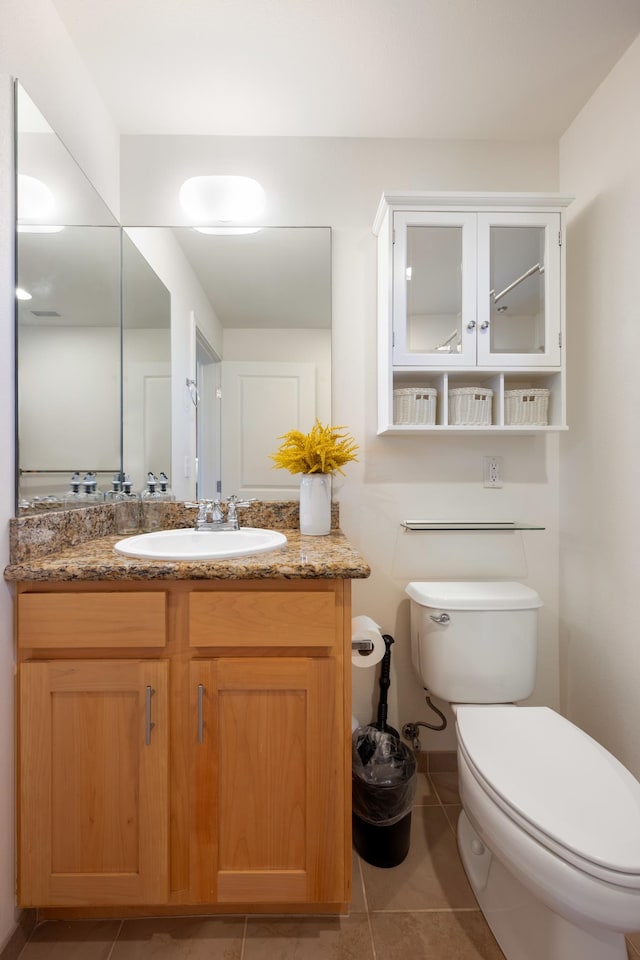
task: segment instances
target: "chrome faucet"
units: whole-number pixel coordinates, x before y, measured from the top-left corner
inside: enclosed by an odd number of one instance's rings
[[[218,498],[214,500],[202,500],[197,502],[198,511],[195,522],[195,530],[213,530],[217,531],[228,530],[239,530],[240,526],[237,512],[238,508],[248,507],[253,500],[240,501],[237,496],[233,495],[225,501]]]

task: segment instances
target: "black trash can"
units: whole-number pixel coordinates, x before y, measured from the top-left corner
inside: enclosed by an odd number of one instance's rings
[[[358,728],[353,734],[352,749],[353,842],[356,850],[362,858],[372,865],[385,868],[398,865],[406,858],[410,845],[411,812],[416,789],[417,771],[414,754],[393,734],[370,725]]]

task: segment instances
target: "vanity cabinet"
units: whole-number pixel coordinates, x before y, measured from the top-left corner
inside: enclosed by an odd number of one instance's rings
[[[524,388],[549,390],[549,424],[535,429],[559,429],[565,426],[564,384],[564,210],[570,200],[556,196],[500,194],[412,194],[400,196],[383,195],[374,226],[378,239],[378,434],[470,429],[523,431],[532,428],[509,420],[511,414],[505,407],[505,391]],[[474,426],[458,426],[449,404],[449,390],[475,386],[494,391],[491,421]],[[437,390],[436,414],[431,424],[419,416],[394,415],[394,391],[412,389]]]
[[[303,909],[343,910],[350,900],[350,583],[342,580],[277,581],[20,584],[18,589],[19,711],[19,901],[22,906],[59,907],[131,906],[206,906],[210,912]]]

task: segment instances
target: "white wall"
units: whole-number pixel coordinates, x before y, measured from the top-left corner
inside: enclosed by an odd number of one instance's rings
[[[640,115],[637,108],[640,85],[640,38],[635,41],[562,138],[560,145],[561,186],[577,198],[570,208],[567,241],[568,283],[569,432],[562,442],[561,545],[561,669],[563,706],[570,717],[609,749],[640,777],[640,698],[637,691],[640,678],[640,592],[638,588],[638,531],[640,527],[640,446],[638,442],[640,330],[638,255],[640,248]]]
[[[65,141],[116,212],[119,197],[118,136],[73,45],[49,0],[3,0],[0,36],[0,411],[0,568],[8,562],[8,518],[14,514],[14,454],[13,421],[14,399],[13,371],[14,357],[13,332],[14,283],[13,246],[13,78],[19,78]],[[12,598],[8,585],[0,582],[0,950],[15,929],[14,809],[14,734]]]
[[[361,445],[360,457],[333,486],[341,502],[341,526],[373,567],[372,578],[354,583],[354,612],[371,614],[396,640],[392,662],[391,723],[427,718],[420,687],[411,670],[408,641],[408,603],[403,596],[409,578],[500,575],[522,579],[539,591],[546,603],[541,618],[540,670],[534,701],[558,705],[557,627],[558,481],[558,436],[519,438],[378,438],[375,434],[376,386],[376,241],[371,228],[382,191],[421,190],[500,190],[553,191],[557,189],[557,148],[554,144],[466,143],[382,140],[128,136],[122,140],[122,218],[125,223],[179,223],[178,189],[186,176],[233,171],[258,178],[269,198],[264,222],[274,225],[330,225],[333,229],[333,422],[347,425]],[[531,520],[546,526],[545,532],[485,537],[477,562],[470,564],[466,555],[478,545],[477,535],[422,536],[422,555],[410,556],[416,544],[400,537],[399,521],[408,517]],[[358,670],[354,682],[354,709],[361,721],[371,718],[377,696],[373,670]],[[482,456],[496,455],[504,457],[505,484],[503,490],[485,490],[482,485]],[[443,749],[453,746],[453,734],[423,736],[423,745]]]
[[[20,334],[20,374],[21,394],[20,405],[21,465],[26,469],[93,469],[111,472],[120,468],[120,327],[62,327],[22,326]],[[69,475],[53,478],[34,477],[48,491],[59,495],[69,489]],[[82,453],[81,463],[77,459],[79,449]],[[58,389],[62,382],[66,389]]]

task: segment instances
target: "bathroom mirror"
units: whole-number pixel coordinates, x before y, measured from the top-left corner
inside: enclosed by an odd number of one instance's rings
[[[72,471],[97,470],[101,488],[108,489],[112,474],[124,469],[139,489],[148,470],[168,472],[178,499],[235,494],[271,499],[297,497],[298,480],[273,469],[267,455],[275,449],[279,434],[296,427],[307,429],[316,417],[331,420],[331,232],[329,227],[265,227],[248,234],[209,233],[186,227],[120,226],[22,88],[16,84],[17,171],[20,179],[17,243],[17,286],[25,288],[32,300],[17,300],[17,499],[41,508],[47,495],[64,496]],[[31,178],[39,180],[66,203],[34,215],[24,201]]]
[[[265,499],[288,499],[298,495],[299,478],[274,470],[269,456],[278,446],[278,437],[290,429],[309,429],[315,417],[331,420],[331,232],[329,227],[264,227],[249,233],[211,233],[189,227],[125,227],[125,231],[171,292],[173,454],[172,465],[174,489],[181,498],[237,495]]]
[[[17,235],[16,240],[17,459],[17,501],[62,494],[69,486],[69,478],[75,469],[109,474],[119,470],[121,461],[120,310],[121,242],[119,224],[20,84],[16,84]]]

